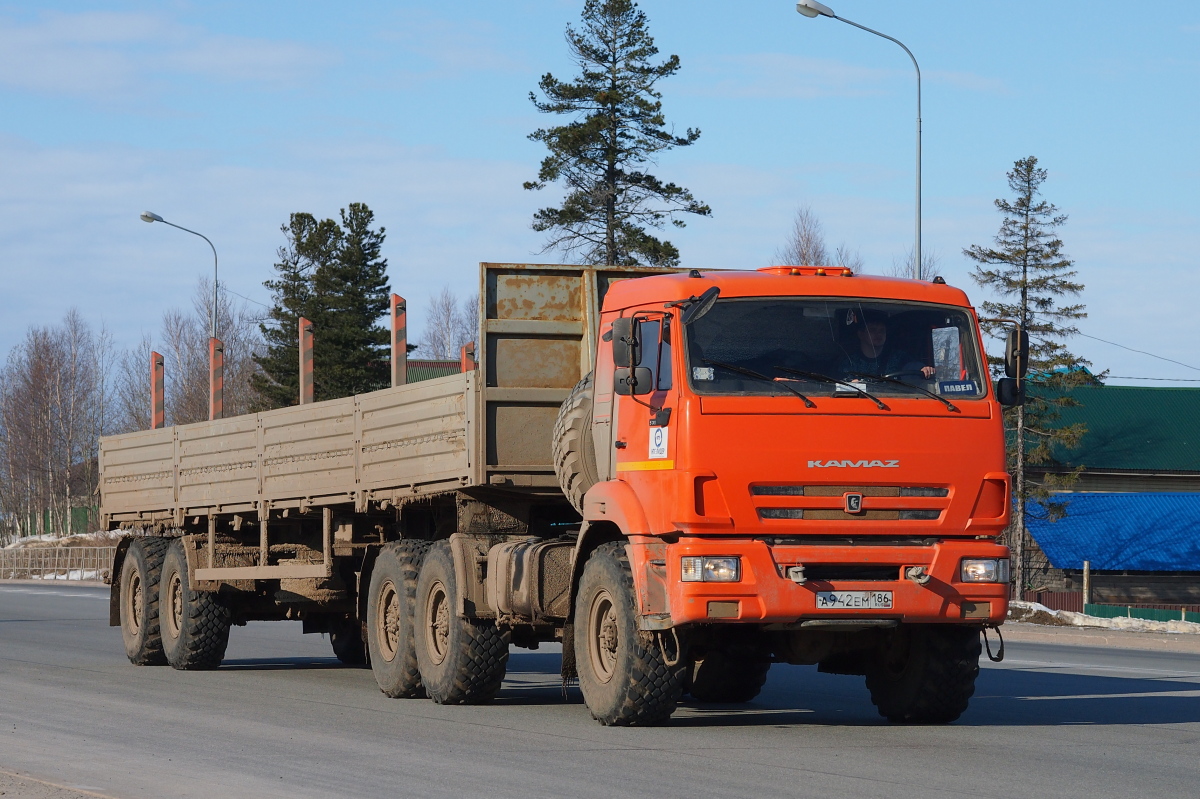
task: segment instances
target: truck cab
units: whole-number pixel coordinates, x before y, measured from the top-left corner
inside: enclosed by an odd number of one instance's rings
[[[704,661],[717,661],[721,673],[739,672],[744,695],[770,660],[820,664],[824,670],[868,675],[877,703],[888,718],[943,720],[950,710],[921,710],[930,697],[892,697],[881,665],[914,648],[952,650],[945,658],[971,662],[957,681],[974,681],[983,628],[1000,624],[1007,614],[1008,550],[996,541],[1011,519],[1001,409],[989,377],[975,314],[964,292],[941,283],[855,275],[839,267],[773,267],[751,272],[686,272],[619,282],[608,290],[601,318],[592,414],[597,479],[582,496],[581,511],[588,530],[618,529],[624,537],[637,594],[638,629],[682,642],[695,681],[703,682]]]

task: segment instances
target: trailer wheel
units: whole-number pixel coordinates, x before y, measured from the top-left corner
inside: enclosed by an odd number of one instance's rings
[[[366,648],[362,637],[361,626],[355,618],[346,618],[339,620],[329,632],[330,642],[335,655],[341,663],[350,666],[362,667],[366,666],[368,661]]]
[[[182,540],[175,540],[169,547],[165,557],[160,584],[160,628],[167,661],[172,667],[182,670],[216,669],[223,659],[228,641],[231,617],[229,610],[218,601],[215,592],[194,591],[189,588],[187,564]]]
[[[766,660],[747,657],[736,657],[723,652],[711,652],[702,660],[696,661],[692,667],[689,693],[696,701],[704,703],[742,703],[751,701],[762,691],[771,663]]]
[[[681,668],[667,665],[659,646],[637,629],[634,585],[628,560],[621,542],[611,542],[598,547],[586,561],[576,598],[574,621],[575,647],[580,688],[591,715],[603,725],[621,726],[658,724],[666,721],[674,711],[683,690]]]
[[[145,538],[131,541],[123,562],[120,577],[120,603],[119,607],[122,635],[127,655],[132,664],[157,666],[167,664],[160,632],[159,611],[159,588],[164,558],[169,542],[161,538]]]
[[[967,709],[979,669],[978,663],[981,650],[978,628],[953,625],[907,625],[900,627],[890,646],[867,668],[866,683],[880,715],[895,723],[938,724],[953,722]]]
[[[386,544],[378,555],[372,571],[366,606],[367,642],[371,668],[382,692],[391,698],[414,698],[424,696],[415,648],[413,611],[420,567],[430,543],[418,540],[405,540]]]
[[[506,671],[510,633],[497,627],[493,622],[461,618],[458,613],[458,597],[453,558],[448,542],[443,541],[432,545],[422,563],[417,583],[414,633],[420,677],[428,696],[437,704],[478,704],[492,700],[500,688]]]
[[[556,476],[563,492],[578,512],[582,513],[584,494],[598,481],[595,446],[592,431],[593,402],[592,377],[591,372],[577,383],[559,409],[552,435],[552,453]]]

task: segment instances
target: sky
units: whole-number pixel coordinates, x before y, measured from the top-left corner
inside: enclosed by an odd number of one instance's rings
[[[542,75],[574,76],[562,33],[579,19],[583,0],[416,2],[39,2],[0,5],[0,357],[33,326],[56,323],[72,306],[125,347],[158,333],[164,311],[188,307],[198,279],[212,272],[212,251],[195,236],[137,218],[146,209],[211,238],[219,254],[221,285],[259,304],[290,212],[333,217],[350,202],[366,202],[388,232],[384,247],[393,289],[408,299],[411,336],[419,339],[427,300],[445,286],[464,298],[477,289],[480,261],[554,263],[530,223],[534,211],[559,199],[559,190],[525,191],[546,151],[527,134],[562,121],[536,113],[528,97]],[[922,67],[924,250],[938,255],[941,273],[979,304],[989,296],[972,282],[963,247],[990,244],[1002,220],[992,201],[1009,193],[1004,175],[1018,158],[1034,155],[1049,174],[1043,195],[1070,218],[1059,232],[1077,269],[1088,314],[1071,349],[1111,373],[1110,385],[1200,386],[1196,304],[1200,294],[1200,3],[876,1],[837,0],[836,13],[902,40]],[[689,268],[752,268],[770,265],[801,205],[821,218],[830,244],[859,250],[869,272],[885,272],[913,247],[916,81],[912,63],[897,45],[833,19],[804,19],[787,1],[641,0],[661,55],[679,54],[682,70],[661,84],[666,117],[678,130],[701,129],[697,143],[660,155],[657,174],[691,189],[714,213],[668,233]]]

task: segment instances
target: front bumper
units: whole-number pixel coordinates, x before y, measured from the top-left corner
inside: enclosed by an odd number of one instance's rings
[[[672,544],[661,545],[664,556],[657,560],[672,625],[700,622],[790,623],[812,619],[891,619],[907,622],[968,622],[984,624],[1001,624],[1007,615],[1009,584],[964,583],[959,580],[959,565],[963,558],[1007,558],[1009,549],[987,540],[944,540],[929,546],[855,544],[781,545],[759,540],[686,538]],[[680,564],[683,556],[736,556],[741,558],[741,580],[732,583],[682,582]],[[832,591],[891,592],[892,605],[889,609],[817,608],[817,593]],[[801,565],[835,575],[840,567],[877,566],[884,572],[894,566],[895,579],[810,579],[801,585],[788,577],[788,568]],[[924,585],[905,577],[909,568],[921,565],[930,578]]]

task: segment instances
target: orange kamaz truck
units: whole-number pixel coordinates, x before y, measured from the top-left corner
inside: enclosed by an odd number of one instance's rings
[[[1019,335],[1009,345],[1009,378],[990,379],[976,316],[964,292],[943,283],[855,275],[840,267],[781,266],[746,272],[515,264],[482,264],[476,361],[461,373],[326,402],[101,439],[101,512],[108,527],[126,529],[113,566],[111,617],[134,664],[196,669],[220,666],[231,626],[259,619],[300,619],[306,632],[326,633],[343,662],[369,665],[386,695],[457,704],[487,702],[500,689],[510,648],[561,642],[563,678],[577,678],[588,710],[602,725],[661,724],[686,694],[697,702],[746,702],[758,695],[772,663],[815,664],[824,672],[861,675],[880,714],[895,722],[950,722],[964,712],[974,687],[984,630],[1005,620],[1009,588],[1008,549],[996,542],[1011,513],[1000,406],[1021,402]]]

